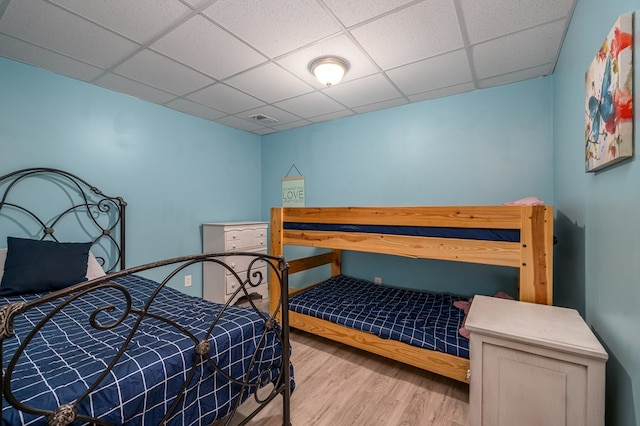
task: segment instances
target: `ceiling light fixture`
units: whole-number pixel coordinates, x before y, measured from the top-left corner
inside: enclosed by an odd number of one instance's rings
[[[342,58],[325,56],[315,59],[309,65],[310,72],[317,78],[320,83],[329,87],[340,82],[349,68],[348,62]]]

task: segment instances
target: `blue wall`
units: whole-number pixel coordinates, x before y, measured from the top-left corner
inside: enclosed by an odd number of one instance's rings
[[[607,425],[640,425],[640,342],[637,338],[637,328],[640,323],[640,230],[638,223],[640,216],[640,164],[634,158],[596,173],[584,173],[584,133],[585,72],[620,13],[633,12],[638,6],[637,0],[579,0],[554,75],[554,184],[556,215],[556,232],[559,237],[555,260],[555,273],[556,303],[578,308],[608,351],[606,409]],[[636,11],[635,22],[635,125],[634,150],[639,149],[638,137],[640,126],[637,102],[640,91],[640,76],[638,72],[639,35],[638,16]]]
[[[51,167],[66,170],[81,177],[110,195],[121,195],[129,204],[127,212],[128,235],[127,264],[132,266],[164,258],[202,252],[200,223],[227,220],[257,220],[260,215],[260,180],[261,154],[260,137],[133,98],[5,59],[0,60],[0,175],[25,167]],[[201,268],[193,268],[193,287],[184,288],[182,282],[173,285],[191,294],[201,295]]]
[[[553,196],[552,139],[552,79],[541,78],[520,83],[394,108],[264,136],[262,153],[263,217],[268,218],[270,206],[281,206],[281,181],[293,163],[305,177],[306,206],[416,205],[452,205],[499,204],[528,196],[537,196],[551,204]],[[377,275],[389,284],[467,294],[481,293],[490,294],[503,290],[516,295],[516,272],[510,268],[345,253],[344,273],[371,280]],[[480,276],[483,284],[477,285]]]

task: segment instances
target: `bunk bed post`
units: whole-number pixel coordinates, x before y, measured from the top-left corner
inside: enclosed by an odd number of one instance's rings
[[[552,206],[542,206],[543,223],[541,227],[544,231],[540,241],[544,248],[544,258],[540,260],[544,263],[544,268],[541,267],[541,271],[543,271],[547,285],[546,290],[546,296],[547,304],[552,305],[553,303],[553,274],[554,226],[554,211]]]
[[[334,249],[332,251],[333,257],[331,265],[331,276],[337,276],[341,274],[341,268],[342,260],[341,253],[342,255],[342,250]]]
[[[284,249],[282,232],[283,228],[283,207],[271,207],[270,227],[271,231],[270,232],[269,251],[271,256],[278,257],[282,257]],[[270,314],[276,311],[281,295],[281,291],[276,272],[270,267],[269,288],[269,298]]]
[[[519,300],[527,302],[551,305],[553,297],[552,275],[553,271],[552,257],[553,243],[553,208],[549,206],[527,206],[522,209],[521,244],[521,263],[519,269]]]

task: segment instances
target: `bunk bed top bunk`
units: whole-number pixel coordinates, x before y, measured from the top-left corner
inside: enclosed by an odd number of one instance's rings
[[[331,277],[341,275],[342,250],[377,253],[420,258],[465,262],[512,267],[518,269],[518,300],[543,304],[552,304],[553,238],[553,207],[541,205],[501,205],[494,206],[337,207],[273,208],[271,212],[270,255],[282,255],[286,245],[322,248],[330,251],[298,259],[288,259],[289,273],[293,274],[324,265],[331,265]],[[468,359],[462,357],[422,348],[345,327],[324,319],[291,311],[290,316],[291,326],[468,383]],[[276,301],[280,295],[277,288],[271,287],[269,296]],[[317,285],[312,282],[309,288],[290,290],[289,295],[293,296]]]

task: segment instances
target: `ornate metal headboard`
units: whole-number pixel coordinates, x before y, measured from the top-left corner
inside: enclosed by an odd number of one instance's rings
[[[112,272],[118,269],[125,269],[125,211],[126,203],[123,198],[104,195],[101,190],[71,173],[51,168],[29,168],[10,173],[0,177],[0,247],[4,247],[7,236],[59,241],[92,242],[92,252],[105,271]]]

